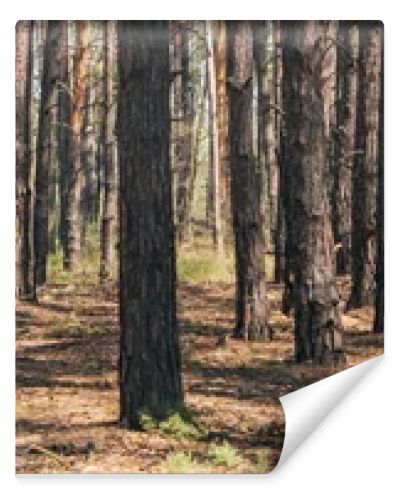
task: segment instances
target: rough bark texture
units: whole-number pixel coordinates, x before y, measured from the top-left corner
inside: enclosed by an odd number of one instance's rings
[[[105,104],[104,117],[105,154],[104,177],[104,189],[102,213],[101,234],[101,248],[100,277],[102,281],[111,278],[115,255],[116,208],[117,200],[117,177],[115,155],[116,150],[115,133],[115,129],[116,109],[114,101],[113,71],[115,70],[115,22],[111,21],[107,21],[105,27],[105,66],[104,70],[105,82],[104,88],[105,92],[104,100]]]
[[[284,288],[282,303],[282,312],[288,314],[293,305],[293,297],[294,261],[295,253],[293,247],[294,236],[293,231],[293,219],[292,215],[294,211],[293,204],[294,197],[292,193],[296,188],[292,173],[300,169],[300,158],[296,151],[296,144],[298,140],[299,125],[290,117],[300,115],[300,101],[297,94],[297,83],[300,79],[300,55],[293,28],[295,24],[288,22],[281,22],[282,87],[282,108],[284,113],[281,125],[280,158],[280,185],[279,228],[281,241],[279,247],[284,249],[280,253],[284,262],[279,262],[279,268],[283,268]]]
[[[99,183],[97,177],[98,171],[97,159],[96,134],[101,141],[104,148],[104,138],[97,132],[99,119],[96,112],[98,106],[97,101],[103,98],[104,92],[102,82],[97,82],[96,68],[99,64],[92,55],[88,60],[88,74],[82,134],[81,151],[81,166],[84,178],[84,184],[81,197],[81,211],[83,224],[81,226],[82,244],[85,245],[87,230],[89,224],[95,222],[98,216]],[[89,46],[93,44],[93,30],[89,42]]]
[[[262,168],[265,172],[266,191],[265,202],[265,216],[266,244],[267,254],[274,254],[275,234],[277,218],[278,176],[275,136],[275,115],[276,111],[275,100],[275,79],[274,75],[275,67],[272,63],[275,50],[274,33],[275,29],[272,22],[257,22],[253,23],[255,38],[254,43],[258,90],[258,114],[257,118],[258,128],[258,156]]]
[[[235,336],[247,340],[264,340],[270,338],[270,330],[267,323],[267,305],[265,281],[265,245],[262,203],[264,195],[264,173],[256,159],[256,152],[254,148],[253,121],[253,38],[251,22],[228,22],[227,26],[228,32],[228,66],[227,85],[229,94],[229,128],[231,171],[231,200],[236,262],[236,323]]]
[[[275,69],[274,73],[275,91],[275,104],[276,108],[275,119],[275,153],[277,160],[278,193],[275,238],[275,279],[275,283],[279,283],[284,280],[285,272],[285,222],[283,182],[284,170],[284,164],[282,160],[282,154],[283,154],[281,137],[282,133],[282,116],[283,112],[282,93],[282,76],[283,72],[282,55],[282,30],[280,21],[275,21],[274,26]]]
[[[31,120],[30,116],[31,110],[31,78],[32,64],[31,60],[32,40],[32,23],[28,21],[19,21],[16,26],[16,150],[16,297],[20,299],[31,299],[35,298],[32,264],[33,252],[31,234],[32,229],[31,206]]]
[[[189,58],[190,22],[176,21],[171,23],[172,29],[173,50],[172,73],[174,84],[174,100],[172,122],[173,120],[174,166],[176,174],[176,220],[178,241],[182,243],[189,238],[190,228],[189,208],[190,204],[190,187],[192,171],[191,153],[193,112],[192,99],[192,91],[190,83]]]
[[[120,82],[118,125],[120,172],[120,307],[121,330],[120,373],[120,417],[123,425],[129,427],[140,427],[140,413],[145,412],[160,419],[183,403],[180,369],[180,356],[176,314],[176,277],[173,220],[171,208],[170,137],[169,96],[168,25],[165,21],[144,22],[118,22],[118,59]]]
[[[57,58],[58,54],[60,29],[60,21],[49,21],[47,25],[44,44],[43,65],[41,84],[41,92],[39,112],[38,137],[37,144],[35,192],[34,215],[34,233],[35,281],[36,285],[42,285],[46,280],[47,259],[49,240],[48,236],[49,228],[49,205],[50,199],[49,190],[54,146],[52,142],[53,135],[52,122],[54,99],[58,74]]]
[[[380,41],[380,28],[378,24],[373,22],[359,22],[359,34],[360,49],[356,136],[356,144],[357,152],[353,185],[352,242],[352,289],[348,307],[359,307],[374,304],[375,284],[376,239],[376,212],[378,165],[378,138],[379,116],[380,82],[380,60],[381,56]]]
[[[351,239],[352,225],[351,218],[352,196],[352,180],[354,173],[357,100],[358,39],[358,30],[354,22],[341,22],[339,27],[338,63],[337,84],[337,130],[336,139],[334,189],[333,212],[333,224],[335,240],[340,246],[337,253],[337,274],[349,274],[351,270]]]
[[[219,176],[219,190],[222,240],[227,237],[231,220],[230,199],[229,165],[228,156],[228,105],[226,85],[227,57],[227,46],[226,21],[216,21],[213,23],[214,33],[214,53],[216,88],[216,110],[218,133],[218,159],[220,175]]]
[[[334,183],[335,159],[334,153],[335,149],[336,121],[336,95],[337,55],[337,45],[338,25],[337,21],[325,21],[321,23],[321,38],[318,42],[321,47],[322,85],[323,98],[324,104],[324,130],[326,146],[325,162],[329,201],[329,205],[331,216],[333,215]]]
[[[71,166],[69,140],[70,136],[69,129],[71,118],[71,90],[69,84],[70,79],[68,41],[68,21],[60,21],[60,36],[59,69],[58,94],[58,150],[59,174],[60,212],[59,238],[63,249],[64,263],[67,252],[67,202],[70,167]]]
[[[223,240],[221,220],[221,209],[220,186],[221,170],[219,146],[218,120],[217,111],[217,84],[215,66],[214,37],[213,25],[211,21],[206,21],[207,53],[207,75],[209,121],[209,175],[210,197],[211,201],[209,209],[209,223],[211,227],[214,249],[221,254],[223,253]]]
[[[296,127],[298,131],[290,145],[292,158],[297,158],[297,164],[291,163],[290,172],[296,188],[291,191],[293,211],[288,215],[293,221],[293,235],[292,245],[294,256],[292,261],[294,273],[293,296],[295,311],[295,357],[298,362],[310,361],[321,363],[341,357],[342,349],[340,321],[338,307],[339,299],[335,280],[334,245],[329,209],[327,174],[325,166],[326,144],[324,137],[324,98],[322,73],[320,64],[323,46],[320,42],[323,25],[319,22],[290,22],[285,43],[290,45],[296,56],[291,60],[292,68],[293,103],[298,103],[291,111],[287,122],[292,122],[290,129]]]
[[[68,184],[66,206],[66,225],[67,239],[65,261],[65,268],[72,270],[76,269],[80,260],[82,248],[82,243],[81,196],[84,183],[84,177],[81,162],[81,144],[85,102],[88,82],[88,57],[89,25],[88,21],[78,21],[76,24],[76,51],[74,60],[73,77],[72,110],[71,109],[70,134],[69,142],[70,148],[70,166],[68,178]]]
[[[376,275],[375,308],[374,331],[382,334],[384,330],[384,53],[383,48],[384,44],[383,35],[383,24],[380,27],[380,43],[381,47],[380,60],[380,88],[379,111],[379,134],[378,139],[379,143],[378,158],[378,182],[377,205],[377,252]]]

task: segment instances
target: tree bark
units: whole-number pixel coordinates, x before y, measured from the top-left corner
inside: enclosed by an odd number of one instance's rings
[[[36,166],[35,190],[34,215],[34,232],[35,280],[36,285],[43,285],[46,281],[46,274],[49,239],[49,229],[50,173],[52,169],[52,152],[54,148],[52,141],[53,133],[52,122],[54,99],[58,74],[57,60],[59,47],[60,21],[48,21],[45,30],[45,34],[43,58],[43,66],[41,82],[41,92],[39,114]]]
[[[176,218],[178,243],[182,243],[189,238],[190,230],[190,196],[191,168],[192,164],[191,160],[192,128],[193,122],[192,91],[190,81],[190,72],[189,68],[190,60],[189,54],[190,26],[189,22],[176,21],[172,23],[173,31],[172,35],[174,55],[173,59],[172,72],[174,83],[174,97],[173,122],[174,132],[173,136],[174,148],[174,166],[176,173]]]
[[[280,240],[279,244],[283,261],[278,264],[283,271],[284,290],[282,301],[282,312],[287,315],[293,306],[294,258],[295,258],[294,243],[293,215],[294,210],[293,203],[296,186],[292,174],[300,168],[300,158],[296,153],[296,145],[298,141],[299,125],[290,117],[299,115],[300,101],[297,95],[297,83],[300,79],[300,55],[293,28],[295,24],[284,21],[281,25],[281,48],[282,82],[281,94],[283,114],[281,126],[280,155],[280,203],[279,208]]]
[[[89,25],[88,21],[78,21],[76,24],[76,44],[77,42],[73,73],[73,88],[69,146],[70,144],[70,170],[68,178],[68,188],[66,204],[66,226],[67,238],[65,267],[70,270],[75,270],[80,262],[82,246],[81,196],[84,184],[84,178],[81,161],[81,154],[82,132],[85,102],[88,80],[88,57]]]
[[[330,215],[327,172],[325,166],[326,144],[324,134],[324,105],[323,79],[320,62],[324,47],[320,42],[324,27],[320,21],[292,22],[288,26],[288,38],[284,43],[290,43],[295,53],[291,62],[292,66],[291,77],[293,103],[298,103],[291,110],[288,119],[291,130],[297,129],[297,133],[290,144],[290,157],[298,159],[290,164],[290,171],[295,189],[291,190],[293,212],[286,215],[293,220],[292,248],[294,253],[292,263],[294,272],[293,295],[295,311],[295,357],[297,362],[310,361],[320,363],[342,359],[341,327],[338,306],[339,300],[335,277],[334,256],[334,243]]]
[[[16,162],[16,298],[21,299],[34,299],[36,295],[33,276],[33,242],[31,237],[32,231],[32,220],[31,213],[32,203],[31,180],[31,86],[32,60],[32,21],[19,21],[16,26]]]
[[[285,271],[285,222],[283,180],[284,174],[283,152],[282,145],[282,115],[283,111],[282,92],[282,76],[283,72],[282,55],[282,29],[280,21],[274,21],[274,42],[275,56],[274,60],[275,66],[274,76],[275,86],[275,104],[276,108],[275,119],[275,153],[277,160],[278,189],[277,208],[275,235],[275,262],[274,279],[275,283],[280,283],[284,281]]]
[[[221,221],[221,208],[220,187],[221,169],[219,147],[218,118],[217,113],[217,84],[215,68],[214,37],[212,21],[206,21],[207,53],[207,61],[208,95],[209,101],[208,105],[209,113],[209,159],[210,163],[209,174],[209,185],[211,190],[210,194],[212,202],[211,207],[210,220],[214,250],[221,254],[223,253],[223,239]]]
[[[379,110],[378,163],[378,181],[377,204],[377,251],[376,274],[375,307],[374,331],[378,333],[383,333],[384,329],[384,54],[383,25],[381,24],[379,29],[380,33],[380,87]]]
[[[352,201],[352,179],[354,174],[355,156],[356,117],[357,111],[357,94],[358,42],[358,30],[354,22],[344,22],[340,21],[339,26],[337,95],[337,118],[336,163],[334,183],[333,224],[335,240],[340,246],[337,253],[337,271],[339,275],[351,273],[351,241],[352,223],[351,219]]]
[[[230,222],[231,218],[230,199],[229,165],[228,156],[228,105],[226,83],[227,59],[227,46],[226,21],[213,21],[214,40],[214,54],[216,89],[216,116],[218,140],[219,189],[221,228],[221,246],[224,246],[224,241],[228,236]]]
[[[67,203],[69,179],[71,161],[70,156],[70,146],[69,141],[70,137],[69,128],[71,120],[71,94],[72,90],[69,84],[70,79],[69,50],[68,43],[69,39],[68,32],[68,21],[60,21],[60,36],[59,69],[58,94],[58,150],[59,172],[60,212],[59,237],[63,251],[64,261],[64,266],[66,265],[67,247]]]
[[[236,275],[236,320],[235,337],[247,340],[263,340],[271,338],[267,320],[268,312],[265,281],[265,244],[263,212],[262,208],[264,193],[265,175],[256,159],[256,153],[254,149],[253,120],[253,38],[251,22],[228,22],[227,26],[228,34],[228,74],[227,83],[229,95],[229,128],[231,171],[231,199],[233,227],[235,239]]]
[[[353,185],[352,242],[352,289],[348,305],[355,308],[368,305],[373,305],[375,293],[376,232],[376,212],[378,165],[379,94],[380,90],[380,49],[379,26],[376,22],[360,22],[359,27],[360,50],[356,134],[356,144],[357,152]]]
[[[105,95],[104,100],[105,104],[104,123],[105,147],[104,184],[104,189],[102,213],[101,236],[101,253],[100,278],[103,282],[111,277],[115,258],[116,205],[117,203],[117,177],[115,157],[115,128],[116,110],[114,98],[113,73],[115,69],[115,22],[108,20],[105,24],[105,66],[104,70],[105,82]]]
[[[140,427],[141,415],[144,411],[155,418],[163,418],[183,403],[180,366],[180,356],[176,312],[176,283],[175,250],[171,193],[170,150],[169,80],[169,43],[168,24],[164,21],[140,21],[134,22],[118,22],[118,63],[120,82],[118,117],[118,127],[120,171],[120,295],[121,344],[120,365],[120,416],[122,424],[130,428]]]

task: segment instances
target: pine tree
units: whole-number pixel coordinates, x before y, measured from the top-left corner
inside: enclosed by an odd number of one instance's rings
[[[32,21],[19,21],[16,26],[16,297],[20,299],[35,299],[35,291],[33,271],[32,213],[31,166],[31,96],[32,74]]]
[[[168,61],[169,43],[168,23],[163,21],[143,22],[118,22],[118,63],[120,82],[118,121],[120,172],[120,290],[121,349],[120,358],[120,404],[122,424],[128,427],[140,427],[140,413],[145,412],[156,418],[161,418],[183,403],[180,368],[180,356],[176,312],[176,277],[174,237],[171,192],[170,144],[169,67]]]
[[[232,216],[235,241],[236,273],[236,321],[235,336],[247,340],[263,340],[271,338],[267,320],[268,312],[265,279],[265,247],[263,205],[265,178],[254,147],[253,122],[253,35],[251,22],[228,22],[228,69],[227,78],[229,97],[229,137],[230,141]]]
[[[324,23],[312,21],[288,23],[286,43],[290,44],[294,51],[290,60],[291,68],[292,104],[296,103],[290,112],[288,129],[293,135],[289,144],[291,161],[290,168],[290,175],[293,179],[290,194],[292,198],[291,207],[292,211],[286,215],[293,220],[292,247],[292,268],[294,273],[293,298],[295,313],[295,357],[298,362],[311,361],[321,363],[342,358],[341,328],[338,308],[339,298],[335,277],[334,254],[334,242],[330,214],[327,172],[325,164],[327,151],[324,135],[324,97],[323,86],[324,82],[320,63],[324,50],[323,44],[319,43],[325,28]]]

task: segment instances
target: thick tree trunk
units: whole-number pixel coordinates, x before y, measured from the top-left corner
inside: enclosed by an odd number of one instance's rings
[[[32,40],[32,23],[28,21],[19,21],[16,26],[16,161],[16,297],[20,299],[35,299],[35,290],[33,272],[33,253],[32,228],[31,167],[31,106]]]
[[[375,22],[359,22],[360,44],[359,72],[356,135],[356,144],[357,152],[353,185],[352,242],[352,289],[348,307],[359,307],[373,304],[375,293],[376,232],[376,212],[378,165],[378,137],[379,115],[380,71],[380,59],[381,55],[379,25]]]
[[[298,141],[299,125],[290,116],[297,116],[300,112],[300,101],[297,94],[297,83],[300,79],[299,73],[300,69],[300,55],[293,28],[295,24],[286,21],[281,23],[282,71],[282,107],[284,112],[281,127],[280,156],[280,186],[279,227],[281,241],[279,245],[284,250],[280,252],[284,261],[279,263],[280,268],[284,270],[284,289],[282,301],[282,312],[287,315],[293,306],[294,261],[295,257],[294,244],[293,214],[294,210],[293,202],[296,186],[292,174],[300,168],[300,158],[295,149]]]
[[[235,243],[236,269],[236,323],[235,336],[247,340],[264,340],[270,338],[270,330],[267,323],[268,313],[265,280],[265,248],[263,206],[265,175],[256,159],[256,153],[254,149],[253,120],[253,38],[251,22],[229,22],[227,26],[228,30],[228,72],[229,112],[229,135],[230,139],[232,214]]]
[[[163,21],[143,22],[118,22],[118,60],[120,80],[118,123],[120,170],[120,313],[121,324],[120,393],[121,423],[130,428],[140,427],[140,413],[145,412],[156,418],[161,418],[181,405],[183,401],[180,368],[180,356],[176,312],[176,282],[175,251],[171,195],[169,98],[168,23]]]
[[[374,332],[383,333],[384,329],[384,72],[383,25],[380,25],[380,87],[379,110],[378,161],[378,181],[377,204],[377,251],[376,274],[375,309]]]
[[[81,196],[84,184],[84,178],[81,160],[81,144],[85,102],[88,82],[88,57],[89,25],[88,21],[78,21],[76,24],[76,35],[77,44],[73,72],[73,88],[69,143],[70,147],[70,170],[68,178],[68,190],[66,204],[66,224],[67,240],[65,265],[67,269],[74,270],[77,268],[81,257],[82,247],[82,243]]]
[[[113,74],[115,70],[115,22],[111,21],[107,21],[105,25],[105,66],[104,70],[105,82],[105,95],[104,99],[105,107],[104,123],[105,149],[104,182],[104,189],[102,213],[101,234],[101,251],[100,278],[103,282],[111,277],[113,268],[115,261],[115,245],[117,190],[117,177],[115,157],[115,129],[116,109],[114,101]]]
[[[342,357],[341,328],[338,307],[339,300],[335,277],[334,254],[334,243],[330,217],[327,172],[325,166],[326,144],[324,137],[324,103],[323,80],[320,63],[323,48],[319,41],[324,28],[322,22],[309,21],[289,23],[290,41],[297,55],[291,60],[292,68],[293,103],[298,103],[290,112],[288,120],[291,124],[290,129],[298,128],[297,136],[292,138],[290,155],[292,159],[296,157],[298,163],[290,165],[293,184],[296,188],[291,191],[293,211],[288,215],[293,221],[293,264],[294,272],[293,295],[295,310],[295,357],[298,362],[310,361],[324,363],[331,359],[335,360]]]
[[[66,264],[67,246],[67,203],[69,179],[71,161],[70,154],[69,138],[70,138],[69,128],[71,120],[71,90],[69,84],[70,77],[68,39],[68,21],[60,21],[60,36],[59,69],[58,96],[58,150],[59,174],[60,212],[59,237],[63,251],[64,259],[64,265]]]
[[[354,174],[357,97],[358,38],[358,29],[354,23],[340,21],[339,26],[337,96],[337,134],[335,158],[336,158],[334,185],[333,216],[333,224],[335,240],[340,246],[337,253],[337,274],[349,274],[351,270],[351,240],[352,224],[351,220],[352,194],[352,178]]]
[[[36,170],[34,214],[34,244],[35,266],[35,279],[36,285],[42,285],[46,280],[47,259],[49,242],[49,208],[50,196],[49,189],[50,173],[52,169],[52,153],[54,149],[52,142],[53,133],[52,122],[54,99],[58,74],[57,60],[59,47],[60,21],[49,21],[46,28],[44,45],[42,77],[41,82],[41,94],[39,112],[38,137],[37,142]]]

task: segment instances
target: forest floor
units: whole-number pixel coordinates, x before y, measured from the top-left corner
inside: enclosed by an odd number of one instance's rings
[[[192,421],[182,420],[177,414],[158,427],[150,421],[147,432],[126,431],[118,426],[118,399],[117,368],[119,340],[117,285],[71,284],[46,285],[41,289],[37,304],[17,303],[16,369],[17,373],[16,422],[16,472],[26,473],[243,472],[264,473],[276,466],[283,443],[285,429],[284,416],[278,397],[303,387],[335,372],[335,367],[318,367],[293,363],[293,320],[280,313],[281,287],[271,284],[269,290],[275,339],[268,343],[245,343],[231,338],[222,346],[218,340],[222,334],[231,332],[234,324],[234,285],[224,282],[181,284],[178,292],[185,402]],[[366,308],[344,314],[346,367],[383,353],[382,337],[370,333],[373,310]]]

